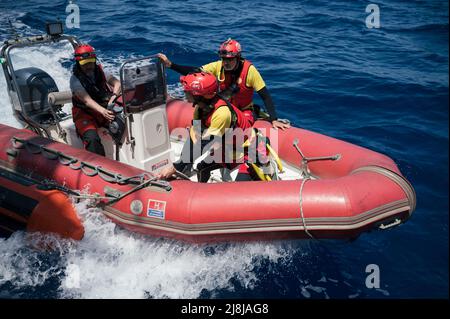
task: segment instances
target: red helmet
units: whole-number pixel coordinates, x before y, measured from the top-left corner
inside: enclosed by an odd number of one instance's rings
[[[216,78],[213,74],[205,72],[201,72],[197,73],[194,73],[183,76],[180,77],[180,81],[183,87],[184,91],[189,92],[195,96],[201,96],[214,95],[218,92],[219,86]]]
[[[75,48],[74,56],[75,60],[79,62],[84,60],[88,60],[89,59],[90,60],[85,62],[94,62],[96,57],[95,50],[92,46],[91,46],[87,44],[83,44]],[[81,63],[79,64],[83,64],[85,63]]]
[[[218,52],[220,57],[223,58],[229,58],[240,57],[241,53],[241,45],[236,40],[228,39],[228,40],[221,44]]]

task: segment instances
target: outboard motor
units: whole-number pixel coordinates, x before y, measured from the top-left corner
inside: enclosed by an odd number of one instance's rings
[[[48,102],[48,94],[50,93],[59,91],[55,81],[51,78],[49,74],[38,68],[32,67],[16,70],[15,73],[16,79],[18,86],[18,92],[22,101],[22,111],[16,110],[17,115],[19,116],[18,120],[28,122],[28,119],[37,124],[45,126],[55,124],[55,119],[52,113],[51,107]]]

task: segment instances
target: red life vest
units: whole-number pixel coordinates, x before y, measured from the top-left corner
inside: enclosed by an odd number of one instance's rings
[[[210,110],[207,114],[203,110],[199,110],[199,118],[196,119],[201,119],[202,126],[208,128],[210,127],[213,114],[218,108],[223,107],[228,107],[231,113],[231,127],[229,127],[233,129],[238,128],[245,130],[252,126],[253,123],[250,120],[247,114],[244,113],[231,103],[224,100],[220,98],[216,98],[212,101]]]
[[[253,64],[249,61],[245,59],[241,66],[241,70],[237,79],[236,80],[231,72],[224,72],[225,77],[224,81],[220,82],[220,90],[223,91],[230,88],[234,91],[231,97],[230,102],[240,109],[243,110],[247,109],[251,104],[253,100],[254,89],[251,87],[247,87],[246,83],[248,75],[249,69]],[[231,88],[234,84],[235,89]]]

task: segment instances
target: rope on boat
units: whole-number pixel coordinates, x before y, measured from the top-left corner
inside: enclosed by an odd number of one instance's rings
[[[156,180],[154,179],[150,179],[143,182],[137,186],[121,195],[119,197],[111,199],[110,197],[108,202],[99,202],[97,206],[101,208],[106,208],[104,207],[112,205],[129,195],[141,189],[146,187],[151,184],[154,184]]]
[[[309,169],[308,164],[309,162],[330,160],[335,161],[340,160],[342,156],[340,154],[336,154],[331,156],[310,157],[306,157],[302,151],[299,146],[299,140],[296,138],[293,142],[294,147],[300,155],[302,160],[300,165],[301,175],[302,181],[300,189],[300,209],[303,226],[306,233],[312,239],[316,239],[312,235],[308,230],[306,225],[306,221],[304,217],[303,206],[303,189],[306,182],[312,179],[312,175]]]
[[[305,232],[311,239],[315,239],[315,237],[311,234],[307,228],[306,221],[304,217],[303,204],[303,190],[305,183],[312,179],[308,178],[306,178],[302,180],[302,181],[300,189],[300,209],[301,217],[303,225]]]
[[[162,180],[158,180],[154,174],[150,173],[144,173],[129,177],[123,176],[119,173],[107,170],[98,165],[94,165],[90,163],[81,161],[74,157],[72,157],[61,152],[36,143],[15,137],[11,138],[12,146],[16,149],[24,149],[30,153],[37,155],[41,155],[50,160],[58,160],[60,164],[67,166],[73,170],[78,170],[88,177],[93,177],[98,176],[103,180],[109,183],[121,185],[128,185],[132,184],[137,186],[121,195],[117,197],[111,196],[100,196],[99,194],[89,195],[80,193],[58,184],[54,181],[49,180],[45,180],[40,183],[41,189],[54,189],[62,191],[76,198],[82,199],[109,200],[106,202],[101,202],[96,205],[103,207],[114,204],[129,195],[137,191],[150,185],[160,187],[169,192],[172,188],[169,182]]]
[[[101,196],[97,193],[92,195],[87,194],[83,194],[79,192],[58,184],[54,181],[46,179],[45,179],[38,184],[38,189],[43,190],[57,190],[65,193],[69,195],[73,198],[80,199],[89,199],[98,200],[102,199],[109,200],[112,198],[108,196]]]
[[[73,198],[80,199],[86,199],[95,200],[96,202],[93,206],[101,208],[104,208],[113,204],[119,201],[129,195],[147,186],[156,180],[147,180],[125,193],[117,197],[109,196],[101,196],[98,194],[88,195],[90,194],[83,194],[70,189],[64,186],[59,185],[55,182],[50,180],[44,180],[39,184],[38,188],[42,190],[58,190],[66,193]],[[98,202],[100,200],[107,200],[107,202]]]

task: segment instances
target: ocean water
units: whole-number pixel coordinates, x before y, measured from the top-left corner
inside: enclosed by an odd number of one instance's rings
[[[106,69],[116,74],[121,63],[128,58],[163,52],[178,64],[201,65],[216,59],[217,46],[229,37],[236,38],[242,45],[245,57],[251,60],[260,71],[274,100],[280,117],[291,119],[294,125],[351,142],[385,154],[392,158],[417,191],[417,209],[408,222],[392,230],[366,233],[353,242],[308,240],[287,242],[192,245],[170,240],[140,236],[119,228],[96,210],[86,208],[86,203],[76,204],[86,229],[86,237],[80,242],[64,241],[51,236],[30,237],[20,232],[7,239],[0,239],[0,298],[298,298],[302,299],[405,298],[448,298],[448,221],[449,63],[448,1],[377,0],[380,10],[380,28],[366,28],[366,1],[236,1],[189,0],[181,1],[88,1],[75,1],[80,9],[80,28],[65,31],[95,46]],[[12,37],[9,19],[17,33],[34,35],[43,29],[44,22],[58,18],[65,22],[67,1],[46,1],[0,0],[0,41]],[[54,77],[60,89],[68,88],[71,48],[27,50],[13,58],[18,65],[34,65],[42,67]],[[0,75],[0,122],[18,127],[12,115],[4,78]],[[380,289],[366,288],[366,266],[377,264],[380,270]],[[52,252],[35,251],[28,243],[36,239],[50,242],[58,248]],[[168,80],[171,93],[179,93],[178,75],[169,70]]]

